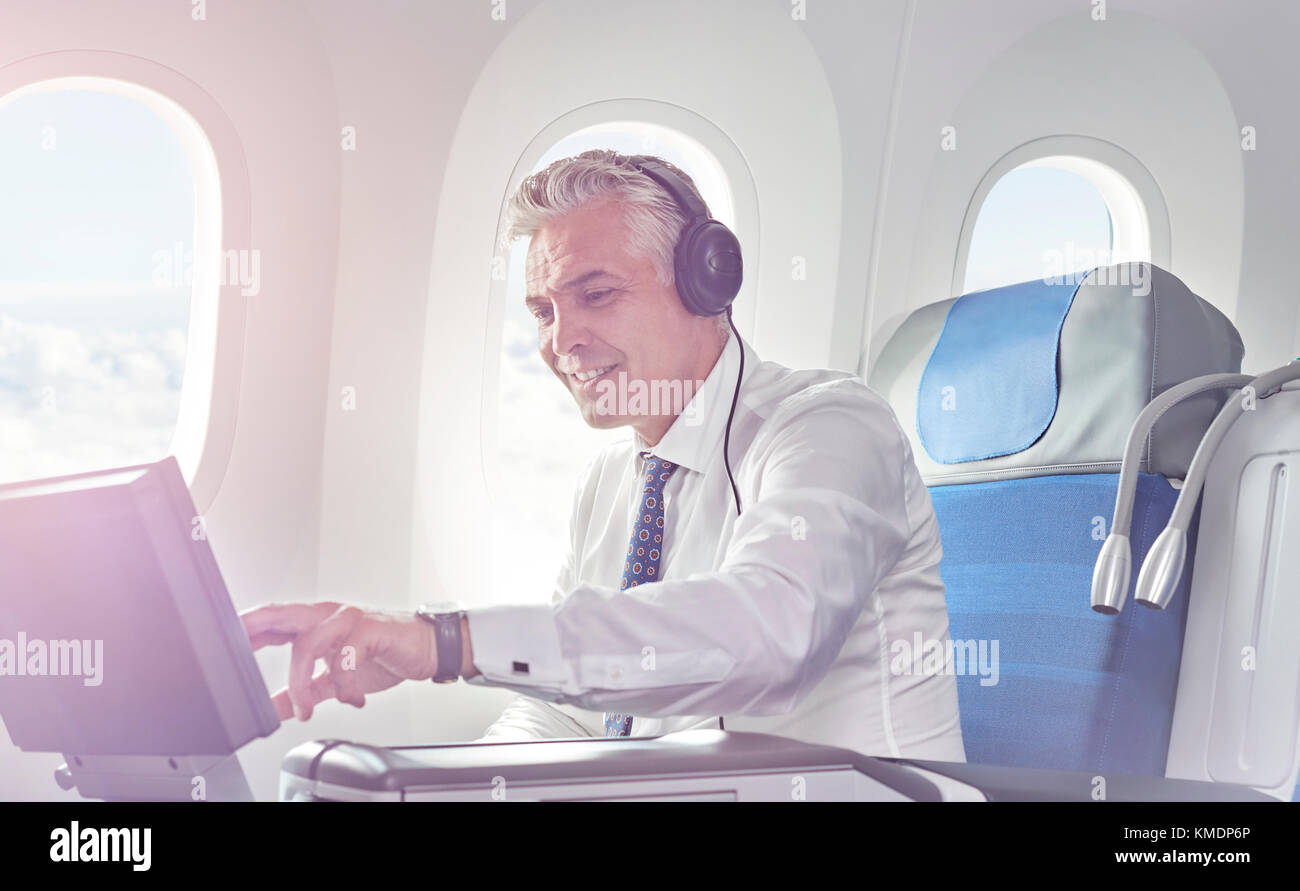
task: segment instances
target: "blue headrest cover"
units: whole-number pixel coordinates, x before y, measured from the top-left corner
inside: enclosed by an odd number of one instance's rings
[[[1067,277],[1064,283],[1048,283],[1038,280],[963,295],[952,304],[936,345],[921,376],[917,405],[917,428],[920,442],[933,460],[947,465],[1018,453],[1033,444],[1046,431],[1056,413],[1058,396],[1058,352],[1061,328],[1080,285]]]

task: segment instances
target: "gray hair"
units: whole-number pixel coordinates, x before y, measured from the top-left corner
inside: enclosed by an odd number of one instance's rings
[[[608,150],[591,150],[576,156],[559,160],[524,180],[507,205],[505,241],[510,244],[520,237],[530,237],[549,222],[595,201],[612,198],[625,203],[630,251],[652,259],[660,284],[669,285],[674,282],[674,248],[686,221],[686,215],[667,191],[635,167],[631,157]],[[678,174],[694,188],[689,176],[661,159],[654,158]]]
[[[544,169],[525,178],[507,204],[504,242],[507,247],[519,238],[530,238],[549,222],[595,201],[611,198],[624,202],[630,252],[651,258],[660,284],[674,284],[674,249],[688,218],[677,202],[662,186],[634,166],[633,157],[610,150],[591,150],[575,156],[556,161]],[[703,199],[690,176],[674,165],[654,156],[636,156],[652,159],[673,171],[685,181],[704,205]],[[720,332],[729,331],[728,314],[717,316]]]

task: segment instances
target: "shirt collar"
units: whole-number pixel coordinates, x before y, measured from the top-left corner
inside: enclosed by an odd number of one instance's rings
[[[736,383],[740,351],[744,351],[744,373],[741,385],[741,397],[737,401],[737,411],[744,399],[744,388],[760,361],[751,346],[732,331],[728,331],[728,339],[708,376],[654,448],[649,447],[639,432],[634,432],[635,449],[639,453],[647,450],[657,457],[694,471],[703,472],[715,452],[722,447],[726,424]]]

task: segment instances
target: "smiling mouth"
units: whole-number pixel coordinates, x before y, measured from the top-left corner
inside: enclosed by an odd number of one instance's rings
[[[599,369],[593,369],[601,372],[600,373],[586,378],[573,374],[566,375],[578,389],[585,391],[593,389],[600,381],[608,379],[619,367],[618,363]]]

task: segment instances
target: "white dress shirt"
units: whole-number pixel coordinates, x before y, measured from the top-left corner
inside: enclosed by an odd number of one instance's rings
[[[476,676],[467,683],[510,687],[520,693],[481,739],[495,740],[604,735],[603,711],[632,714],[632,736],[653,736],[693,727],[717,727],[720,714],[727,730],[757,731],[879,755],[964,761],[955,679],[951,674],[897,670],[896,642],[933,641],[947,651],[948,617],[938,566],[942,553],[937,523],[907,442],[889,405],[857,377],[833,370],[794,370],[760,359],[744,339],[744,376],[731,432],[731,464],[743,510],[738,517],[721,450],[740,358],[733,334],[694,400],[652,448],[637,433],[603,448],[584,471],[573,501],[570,547],[550,602],[468,609]],[[664,487],[665,531],[658,582],[619,590],[644,478],[642,450],[679,465]]]

